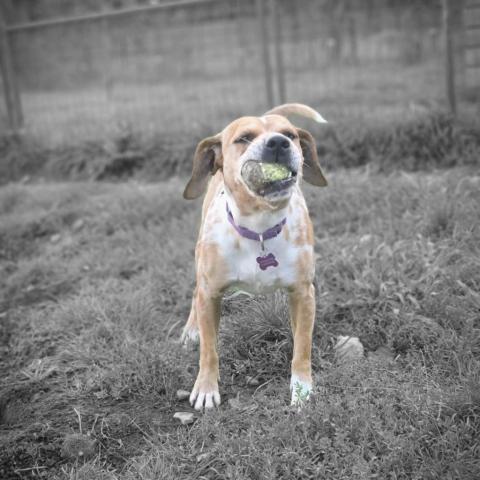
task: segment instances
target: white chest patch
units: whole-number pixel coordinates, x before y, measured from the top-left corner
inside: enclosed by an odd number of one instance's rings
[[[286,218],[286,225],[282,228],[287,228],[290,232],[287,239],[283,231],[273,238],[264,241],[264,250],[262,251],[261,242],[242,237],[229,222],[226,211],[227,195],[217,195],[208,212],[205,222],[205,227],[202,240],[206,242],[212,242],[219,246],[221,256],[225,260],[227,267],[227,283],[225,290],[227,294],[233,291],[243,291],[253,294],[269,293],[278,289],[288,288],[296,284],[299,278],[299,257],[306,251],[312,253],[312,247],[308,245],[297,246],[291,239],[295,229],[299,227],[300,216],[294,207]],[[268,266],[262,270],[257,258],[264,257],[270,254],[274,256],[275,262],[267,262]],[[259,233],[274,226],[274,224],[265,225],[264,230],[254,230]],[[292,198],[292,201],[304,201],[302,196],[300,200]]]

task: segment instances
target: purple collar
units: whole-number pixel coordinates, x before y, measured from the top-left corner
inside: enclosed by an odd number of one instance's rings
[[[241,236],[248,239],[257,241],[261,242],[262,248],[264,250],[263,241],[271,239],[279,235],[283,227],[286,223],[286,218],[272,227],[268,229],[261,233],[255,232],[245,227],[240,226],[236,224],[231,211],[229,208],[228,203],[226,203],[226,208],[228,220],[238,233]]]

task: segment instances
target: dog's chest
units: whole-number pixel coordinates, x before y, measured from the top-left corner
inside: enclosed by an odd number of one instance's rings
[[[265,241],[263,250],[260,242],[243,237],[234,230],[228,221],[221,205],[218,210],[211,212],[216,221],[211,223],[211,227],[206,235],[205,240],[213,242],[218,246],[220,255],[226,267],[225,289],[228,291],[239,290],[254,294],[267,293],[278,289],[292,287],[298,282],[299,274],[300,257],[307,251],[311,252],[312,246],[298,245],[282,231],[275,237]],[[287,218],[285,229],[294,227],[298,219],[293,215]]]
[[[260,243],[248,239],[230,240],[229,235],[221,245],[222,254],[228,267],[228,278],[229,288],[245,290],[250,293],[266,293],[281,288],[288,288],[296,282],[298,274],[298,249],[294,247],[282,237],[271,239],[265,242],[265,248],[262,252]]]

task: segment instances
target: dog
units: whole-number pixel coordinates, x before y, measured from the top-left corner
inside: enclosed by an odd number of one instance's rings
[[[238,289],[255,294],[271,292],[277,289],[286,289],[289,297],[290,320],[294,342],[290,384],[292,404],[298,405],[308,398],[312,389],[311,358],[312,335],[315,315],[315,292],[313,283],[315,271],[313,228],[300,186],[301,179],[316,186],[326,186],[327,182],[320,166],[314,139],[308,131],[296,127],[286,118],[293,113],[321,123],[327,123],[318,112],[303,104],[284,104],[269,111],[261,117],[242,117],[229,124],[218,134],[200,141],[194,154],[192,174],[183,194],[185,199],[195,199],[206,193],[203,203],[200,229],[195,251],[196,283],[190,313],[182,334],[183,343],[200,342],[199,372],[189,398],[191,404],[197,411],[220,405],[219,381],[219,361],[216,347],[222,296],[231,289]],[[251,178],[244,172],[253,171],[266,164],[287,174],[280,178]]]

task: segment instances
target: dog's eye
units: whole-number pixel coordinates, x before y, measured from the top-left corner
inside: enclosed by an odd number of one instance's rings
[[[251,143],[255,136],[251,133],[245,133],[238,137],[234,140],[234,143],[239,144]]]
[[[291,140],[294,140],[299,137],[294,133],[290,131],[289,131],[282,132],[282,134],[287,137]]]

